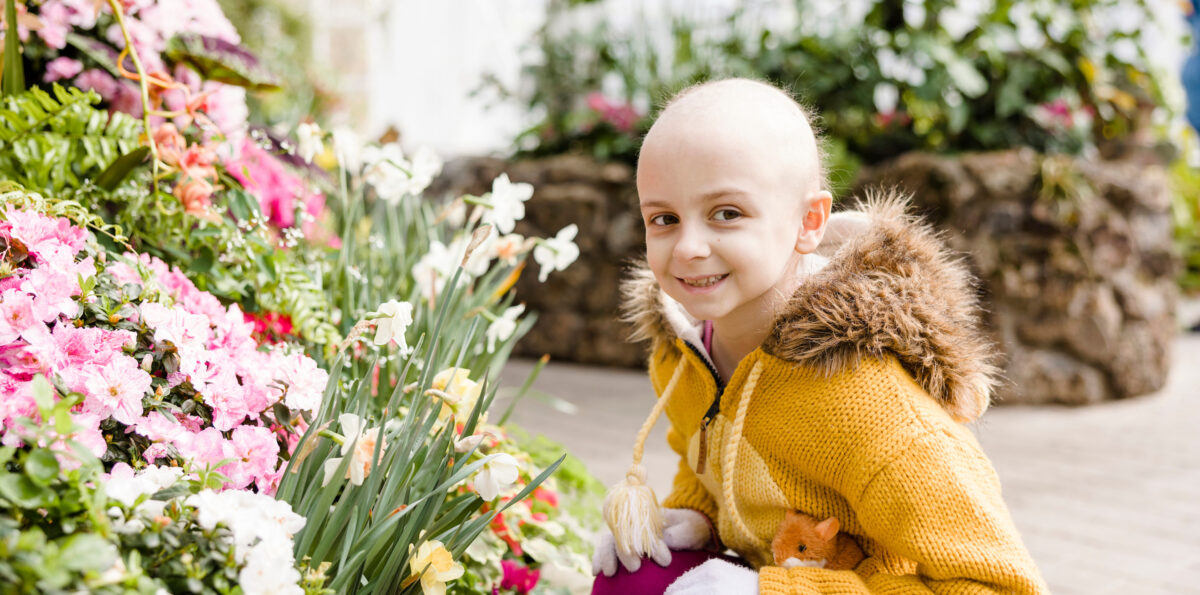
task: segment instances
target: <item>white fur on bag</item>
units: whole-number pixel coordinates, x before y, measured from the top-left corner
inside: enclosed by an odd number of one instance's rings
[[[758,574],[754,570],[718,559],[712,559],[683,574],[666,589],[663,595],[753,595],[758,593]]]

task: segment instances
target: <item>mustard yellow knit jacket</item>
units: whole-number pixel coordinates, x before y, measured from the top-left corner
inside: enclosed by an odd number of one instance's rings
[[[724,387],[700,347],[675,335],[667,309],[678,306],[660,292],[648,270],[638,270],[626,284],[627,312],[642,336],[654,340],[649,373],[670,422],[667,442],[682,457],[672,490],[663,506],[698,510],[713,520],[723,543],[759,568],[760,593],[1040,593],[1048,591],[1010,518],[995,471],[965,423],[985,410],[994,378],[989,345],[978,330],[970,276],[929,230],[906,215],[902,201],[893,196],[865,205],[865,231],[827,248],[832,261],[799,289],[766,343],[742,360]],[[788,508],[822,519],[834,515],[868,556],[852,572],[806,567],[786,569],[773,565],[769,544]]]

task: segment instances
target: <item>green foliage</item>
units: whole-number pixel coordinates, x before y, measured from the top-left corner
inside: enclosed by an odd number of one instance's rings
[[[6,28],[5,34],[3,67],[0,71],[0,92],[5,95],[17,94],[25,91],[24,68],[21,57],[16,6],[16,0],[5,0],[5,15],[4,24]]]
[[[187,64],[199,72],[204,79],[258,90],[275,90],[279,88],[279,80],[252,53],[237,45],[217,38],[188,33],[180,33],[168,41],[165,53],[166,57],[174,62]]]
[[[320,80],[329,78],[314,72],[311,51],[311,26],[305,13],[294,4],[280,0],[219,0],[222,10],[237,28],[244,46],[253,51],[265,65],[281,79],[281,87],[287,91],[252,92],[247,94],[247,103],[250,110],[250,120],[267,125],[285,123],[289,125],[308,117],[320,120],[324,114],[337,100],[333,93],[322,87]]]
[[[51,94],[37,87],[19,95],[10,95],[3,98],[0,109],[0,178],[14,181],[29,189],[48,194],[58,195],[69,189],[81,188],[105,172],[119,158],[138,149],[142,126],[140,122],[122,113],[111,114],[91,107],[101,100],[96,93],[54,84]],[[114,188],[125,178],[111,172],[105,185]],[[128,176],[132,166],[123,172]]]
[[[1040,151],[1077,153],[1094,147],[1113,147],[1148,126],[1151,110],[1168,106],[1168,87],[1177,84],[1175,73],[1156,70],[1141,47],[1140,31],[1155,25],[1150,5],[1143,0],[1074,0],[1064,5],[1026,0],[962,3],[951,0],[864,0],[837,7],[812,0],[795,0],[794,24],[779,25],[780,18],[744,4],[720,23],[674,20],[669,31],[655,30],[649,21],[620,32],[604,21],[594,2],[587,6],[556,0],[549,4],[548,20],[535,39],[545,59],[526,68],[529,92],[519,96],[531,109],[545,113],[545,119],[517,139],[520,147],[538,154],[577,150],[631,162],[636,156],[636,141],[653,118],[642,117],[630,131],[602,125],[586,95],[604,90],[612,101],[630,103],[647,112],[687,85],[735,75],[769,81],[790,90],[819,113],[821,128],[855,158],[869,164],[913,149],[949,152],[1030,146]]]
[[[1176,243],[1183,258],[1183,268],[1179,284],[1185,291],[1200,292],[1200,169],[1190,165],[1186,159],[1180,159],[1171,168],[1172,212]]]
[[[69,408],[79,403],[82,396],[71,392],[55,403],[50,383],[40,376],[35,381],[41,419],[56,420],[54,424],[41,424],[29,419],[15,420],[25,445],[0,447],[0,583],[5,593],[154,593],[159,592],[228,593],[236,586],[239,567],[227,528],[205,530],[197,524],[194,509],[183,502],[186,497],[203,489],[210,481],[222,482],[221,476],[203,472],[194,480],[184,480],[158,494],[141,496],[131,505],[107,496],[100,461],[74,440]],[[160,506],[141,506],[149,500],[159,501]],[[161,507],[161,512],[151,514],[144,511]],[[52,450],[32,444],[53,444]]]

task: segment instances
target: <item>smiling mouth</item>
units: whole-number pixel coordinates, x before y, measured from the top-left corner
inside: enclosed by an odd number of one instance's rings
[[[726,278],[729,274],[722,274],[688,279],[682,278],[678,278],[683,283],[691,287],[702,288],[712,286]]]

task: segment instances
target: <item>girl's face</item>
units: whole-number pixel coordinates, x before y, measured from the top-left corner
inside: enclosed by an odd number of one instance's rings
[[[781,299],[786,300],[794,290],[801,254],[817,247],[805,229],[805,217],[810,202],[771,146],[752,143],[739,135],[685,135],[670,142],[647,142],[640,157],[637,178],[641,212],[646,231],[647,261],[661,288],[697,319],[761,325],[774,317]]]

